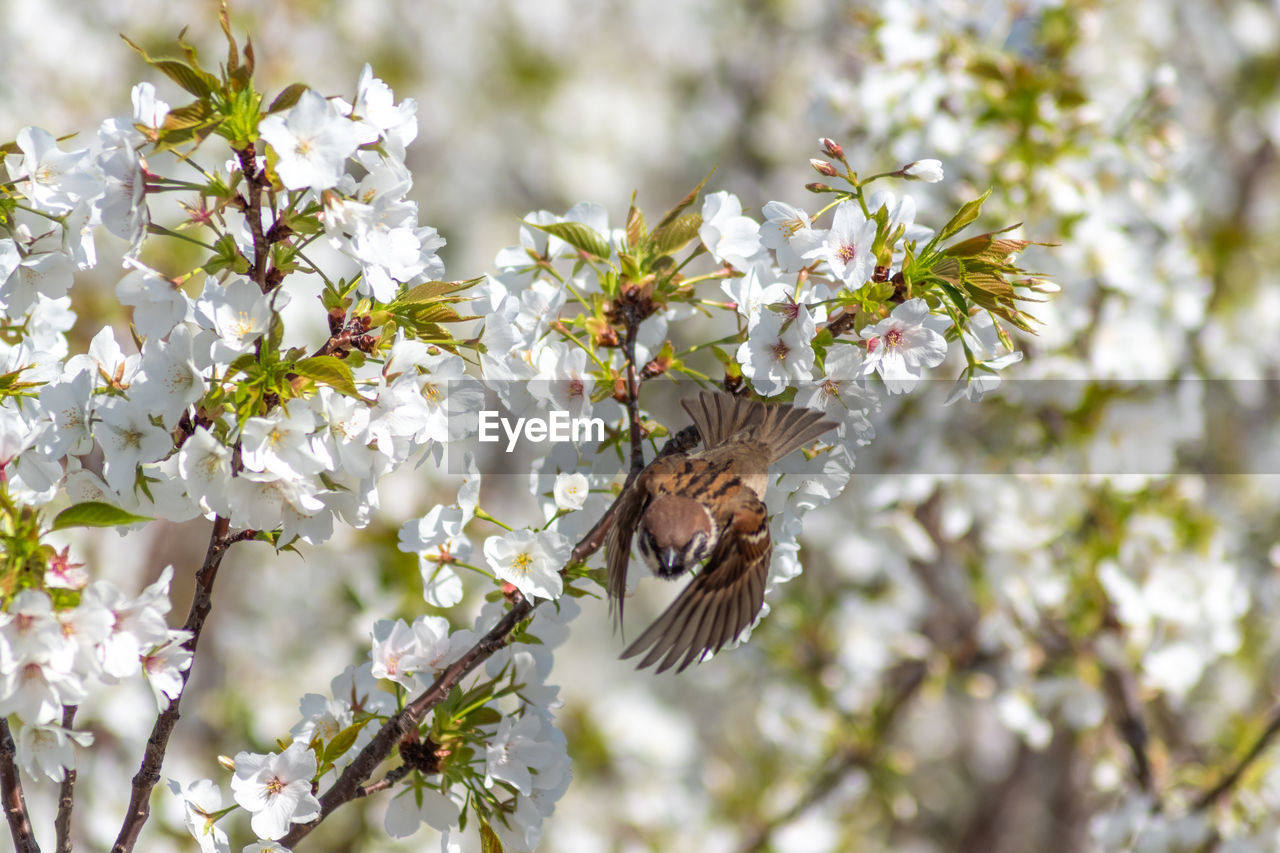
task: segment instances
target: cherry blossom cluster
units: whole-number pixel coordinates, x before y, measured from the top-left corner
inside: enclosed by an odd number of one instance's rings
[[[874,437],[866,416],[878,406],[873,374],[890,394],[907,393],[956,346],[967,360],[956,394],[979,398],[1018,357],[1002,324],[1028,328],[1017,303],[1049,290],[1011,262],[1029,243],[992,233],[945,245],[979,214],[978,198],[936,231],[916,225],[913,199],[864,189],[875,180],[942,181],[939,161],[923,160],[861,179],[830,139],[814,168],[848,186],[809,185],[830,203],[813,213],[776,201],[765,206],[763,222],[747,216],[736,195],[697,189],[650,227],[634,204],[619,229],[596,203],[527,216],[516,245],[497,253],[498,274],[464,282],[445,282],[439,233],[419,223],[405,151],[417,136],[416,109],[364,68],[350,103],[295,84],[269,101],[252,89],[253,52],[240,61],[228,28],[232,62],[214,76],[195,61],[148,60],[196,99],[171,108],[145,83],[134,88],[132,116],[105,121],[92,148],[69,149],[38,128],[20,130],[0,205],[0,293],[6,334],[0,345],[0,508],[35,558],[9,561],[0,580],[0,710],[19,723],[18,762],[55,780],[74,764],[70,744],[89,745],[67,712],[93,689],[144,672],[160,707],[153,740],[171,732],[223,552],[246,538],[294,549],[326,543],[339,523],[361,529],[380,505],[379,483],[412,460],[435,461],[466,434],[486,383],[512,411],[553,408],[607,419],[611,437],[590,455],[564,443],[534,462],[528,483],[542,510],[535,523],[502,521],[480,506],[480,460],[468,455],[457,497],[400,528],[400,549],[418,556],[426,605],[455,614],[474,578],[491,598],[467,630],[436,614],[374,623],[368,663],[336,677],[329,696],[303,696],[300,721],[274,754],[242,752],[227,760],[232,796],[264,851],[306,832],[326,815],[317,793],[323,779],[336,787],[400,715],[423,709],[398,747],[403,764],[378,784],[394,789],[384,824],[392,836],[409,836],[424,822],[447,836],[472,816],[512,849],[532,849],[569,782],[566,740],[554,723],[558,689],[548,682],[555,656],[597,575],[576,552],[633,468],[681,425],[657,421],[645,398],[673,377],[825,410],[841,424],[834,440],[801,454],[769,487],[774,553],[769,586],[796,577],[803,514],[838,497],[854,469],[854,450]],[[169,569],[134,601],[50,549],[40,514],[64,506],[51,527],[110,526],[127,533],[154,518],[214,522],[186,629],[167,628]],[[69,354],[73,272],[96,264],[95,230],[100,226],[128,243],[116,298],[132,310],[128,337],[104,324],[84,354]],[[187,826],[204,850],[229,850],[221,786],[206,778],[169,787],[185,804]],[[174,275],[140,260],[151,238],[182,239],[201,250],[200,267]],[[216,133],[231,151],[218,166],[201,165]],[[163,225],[158,196],[180,197],[178,222]],[[473,544],[480,522],[504,528]],[[174,150],[173,176],[154,171]],[[145,803],[150,789],[135,779],[133,797]],[[495,647],[491,634],[519,613]],[[121,834],[137,837],[136,809]]]

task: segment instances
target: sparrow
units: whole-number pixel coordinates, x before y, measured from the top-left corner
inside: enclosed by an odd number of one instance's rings
[[[764,496],[771,464],[838,425],[818,411],[786,405],[774,405],[704,390],[695,399],[681,401],[702,439],[703,450],[661,455],[635,477],[619,497],[615,522],[606,539],[607,585],[616,624],[621,622],[632,539],[645,563],[660,578],[674,580],[705,561],[704,565],[664,613],[623,651],[624,660],[647,651],[638,668],[659,662],[658,673],[679,662],[678,671],[737,638],[754,620],[762,606],[772,549]]]

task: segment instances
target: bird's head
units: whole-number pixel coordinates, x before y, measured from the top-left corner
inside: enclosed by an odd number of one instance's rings
[[[685,496],[665,494],[655,498],[644,511],[638,530],[638,549],[647,564],[657,576],[672,580],[710,556],[718,538],[718,532],[709,509],[698,501]]]

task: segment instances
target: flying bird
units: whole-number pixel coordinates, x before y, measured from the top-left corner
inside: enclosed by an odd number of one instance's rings
[[[754,620],[762,606],[772,549],[764,498],[771,464],[838,425],[818,411],[786,405],[774,405],[704,390],[695,399],[681,401],[702,438],[703,450],[661,456],[644,469],[620,496],[615,522],[606,539],[608,587],[616,622],[621,622],[632,539],[645,562],[656,576],[673,581],[705,560],[705,565],[664,613],[622,652],[625,659],[647,652],[639,668],[659,662],[658,673],[679,662],[678,671],[738,637]]]

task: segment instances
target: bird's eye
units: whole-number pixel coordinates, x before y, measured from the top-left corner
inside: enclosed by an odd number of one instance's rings
[[[685,550],[687,564],[694,564],[700,562],[709,556],[708,537],[704,532],[700,531],[693,534]]]

